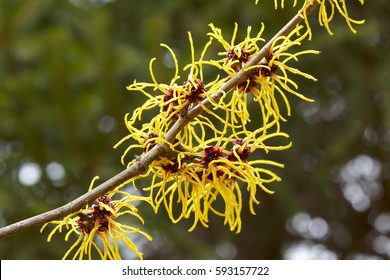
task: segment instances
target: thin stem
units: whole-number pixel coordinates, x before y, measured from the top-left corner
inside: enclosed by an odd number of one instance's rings
[[[128,181],[134,177],[144,172],[153,161],[165,155],[170,153],[170,147],[165,143],[161,143],[142,156],[137,159],[137,161],[128,168],[99,185],[90,191],[70,202],[60,207],[4,227],[0,229],[0,238],[1,238],[36,227],[41,226],[46,223],[54,220],[62,218],[84,207],[92,201],[118,186]],[[246,65],[246,67],[240,71],[232,78],[222,85],[220,89],[210,97],[215,103],[222,97],[224,93],[228,92],[235,87],[242,81],[247,79],[253,70],[248,71],[244,70],[259,63],[270,50],[273,43],[278,37],[286,35],[294,29],[296,25],[300,23],[303,19],[300,11],[269,41],[263,47]],[[202,105],[198,105],[191,109],[187,114],[183,114],[173,126],[169,129],[164,138],[169,142],[173,142],[177,134],[193,119],[204,112],[203,106],[210,107],[211,103],[209,99],[202,100]],[[310,13],[318,4],[316,1],[306,6],[306,14]]]

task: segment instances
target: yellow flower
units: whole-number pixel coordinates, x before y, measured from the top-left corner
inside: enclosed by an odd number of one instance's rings
[[[179,101],[179,97],[183,88],[176,83],[179,78],[180,78],[177,58],[175,54],[171,48],[165,44],[161,44],[161,46],[165,47],[170,53],[174,62],[175,67],[175,71],[174,75],[169,84],[166,84],[157,82],[153,69],[153,64],[156,58],[151,59],[149,66],[150,76],[151,74],[152,83],[133,81],[135,82],[127,87],[127,90],[132,91],[141,92],[147,97],[147,101],[140,107],[134,111],[130,121],[133,125],[138,119],[139,122],[142,118],[142,114],[146,111],[156,108],[160,111],[163,116],[168,120],[174,120],[175,115],[181,110],[183,106],[178,109]],[[158,91],[159,94],[155,96],[149,93],[146,89],[150,89],[149,88],[153,91]]]
[[[188,151],[181,152],[174,158],[154,165],[144,176],[148,177],[152,175],[151,185],[143,190],[150,193],[150,198],[156,212],[163,206],[167,212],[172,222],[176,223],[183,219],[187,219],[193,216],[194,221],[189,231],[194,230],[199,223],[208,228],[209,214],[215,214],[224,218],[224,223],[229,225],[231,231],[241,232],[241,210],[243,205],[242,190],[245,185],[249,195],[249,206],[251,213],[255,215],[254,204],[260,203],[256,197],[258,188],[267,193],[274,193],[264,185],[281,179],[266,166],[284,167],[283,165],[272,161],[263,159],[249,160],[251,154],[260,150],[264,151],[289,149],[290,145],[272,147],[264,143],[275,137],[289,137],[284,133],[277,132],[268,135],[263,127],[247,135],[243,132],[241,136],[245,136],[245,138],[234,139],[235,135],[228,138],[214,138]]]
[[[279,120],[286,121],[281,113],[279,107],[279,103],[275,97],[275,92],[280,94],[287,108],[287,115],[291,116],[291,110],[288,99],[285,92],[291,93],[301,99],[310,102],[315,101],[306,97],[297,91],[298,85],[289,77],[289,73],[295,74],[314,81],[317,81],[313,76],[288,65],[291,60],[297,61],[299,56],[307,54],[317,54],[320,52],[313,50],[307,50],[296,52],[291,52],[290,49],[301,44],[301,41],[305,38],[306,34],[301,35],[300,31],[303,27],[299,25],[286,36],[282,36],[276,39],[271,46],[269,53],[265,57],[257,66],[251,77],[246,81],[240,84],[238,88],[238,93],[252,92],[255,101],[259,103],[263,114],[264,125],[275,119],[278,125]]]
[[[138,155],[149,151],[157,144],[163,143],[167,143],[173,150],[175,146],[165,140],[164,136],[169,127],[169,124],[165,118],[164,115],[160,114],[156,115],[152,120],[143,124],[141,129],[138,129],[133,118],[129,118],[129,114],[125,114],[125,122],[126,126],[129,131],[129,134],[120,140],[114,147],[115,149],[122,144],[127,141],[133,142],[127,147],[122,156],[121,159],[122,164],[126,164],[125,160],[127,156],[131,151],[138,148],[141,152],[138,151],[134,152],[134,155]],[[136,159],[133,159],[127,163],[127,167],[133,164]]]
[[[235,42],[237,37],[238,27],[237,22],[235,25],[232,37],[229,43],[223,36],[222,31],[211,23],[210,27],[212,31],[208,33],[211,39],[217,40],[223,47],[224,51],[217,54],[223,56],[223,58],[219,60],[211,60],[203,64],[208,64],[222,70],[230,76],[235,76],[237,72],[244,68],[246,64],[260,49],[257,42],[264,42],[264,39],[261,37],[264,30],[264,24],[262,24],[258,33],[254,36],[251,35],[252,29],[249,25],[244,40],[238,43]],[[230,122],[230,128],[235,132],[236,128],[246,130],[245,125],[251,121],[247,106],[247,96],[246,92],[238,91],[240,92],[234,91],[230,94],[230,97],[225,96],[217,103],[215,103],[211,100],[215,108],[220,109],[228,114],[226,121]],[[265,126],[266,122],[263,117]]]
[[[96,254],[101,260],[110,259],[121,259],[120,248],[122,244],[129,249],[134,252],[136,256],[142,259],[142,254],[128,235],[140,234],[152,241],[152,237],[138,228],[117,222],[118,218],[125,215],[129,215],[136,218],[143,223],[143,219],[137,212],[137,208],[130,203],[137,201],[147,201],[147,198],[137,196],[133,196],[117,189],[96,199],[91,205],[67,216],[61,221],[53,221],[46,224],[41,228],[41,233],[48,224],[55,224],[55,227],[48,236],[48,242],[50,242],[53,236],[57,231],[61,233],[64,228],[68,231],[64,238],[67,242],[72,234],[78,236],[76,241],[65,254],[63,258],[64,259],[73,254],[72,259],[82,259],[86,257],[91,260]],[[122,195],[122,198],[114,200],[112,197],[116,194]],[[92,181],[91,186],[97,178]]]
[[[135,110],[132,115],[128,114],[125,117],[126,126],[129,130],[129,134],[117,143],[114,147],[115,148],[126,141],[133,141],[125,151],[122,157],[122,163],[125,164],[125,158],[134,148],[142,148],[143,152],[147,152],[156,144],[164,142],[173,150],[180,144],[186,146],[192,146],[205,140],[207,134],[210,133],[216,137],[224,134],[226,129],[233,126],[228,119],[228,113],[223,111],[217,112],[204,106],[202,103],[203,99],[209,98],[212,94],[217,93],[222,85],[228,78],[221,79],[218,74],[215,79],[208,83],[204,82],[203,74],[204,56],[207,49],[211,42],[206,43],[203,51],[200,56],[199,60],[195,61],[195,55],[194,46],[191,33],[188,33],[191,53],[191,63],[187,64],[182,70],[189,71],[187,78],[180,86],[176,82],[180,78],[177,58],[172,49],[166,45],[162,45],[171,53],[175,67],[175,73],[169,84],[159,83],[156,79],[153,69],[153,63],[156,59],[152,59],[149,66],[152,83],[134,81],[134,82],[126,88],[131,91],[137,91],[143,94],[148,98],[145,103]],[[170,143],[165,140],[164,136],[175,121],[180,117],[184,117],[188,110],[198,105],[200,106],[210,115],[206,117],[201,115],[195,118],[178,135],[175,143]],[[156,115],[150,120],[145,120],[144,115],[146,111],[151,111]],[[151,94],[148,90],[159,93],[157,95]],[[134,160],[127,164],[132,164]]]
[[[175,73],[169,85],[167,84],[157,82],[153,69],[154,57],[150,62],[149,67],[152,83],[141,82],[133,81],[135,82],[126,88],[131,91],[138,91],[143,93],[148,99],[142,106],[134,111],[132,118],[133,121],[142,119],[142,113],[147,110],[150,110],[156,107],[160,109],[160,114],[164,115],[165,119],[169,122],[175,121],[181,114],[186,114],[181,110],[186,110],[187,107],[196,105],[206,98],[217,91],[222,84],[227,80],[218,77],[209,83],[204,83],[202,67],[203,65],[203,56],[210,43],[207,43],[198,61],[195,61],[194,47],[192,37],[190,32],[188,32],[191,52],[191,63],[186,65],[183,69],[184,71],[189,70],[187,78],[182,85],[177,85],[177,80],[180,78],[177,57],[171,48],[163,43],[162,46],[168,49],[172,56],[175,67]],[[145,90],[150,87],[153,91],[159,90],[160,94],[156,96],[152,95]]]
[[[212,38],[216,39],[222,45],[225,50],[224,52],[218,52],[219,55],[223,56],[223,59],[216,61],[210,61],[209,63],[222,69],[231,76],[234,76],[236,72],[242,69],[245,64],[251,59],[252,55],[256,54],[260,50],[257,43],[260,41],[265,41],[261,36],[264,30],[264,25],[263,23],[259,31],[253,38],[251,34],[252,29],[251,26],[248,27],[246,36],[242,42],[235,44],[238,28],[238,24],[236,23],[230,43],[225,40],[222,34],[221,29],[217,28],[211,23],[209,25],[212,31],[207,34]]]
[[[332,20],[337,12],[344,18],[350,30],[354,33],[356,33],[356,31],[352,25],[353,24],[362,24],[366,21],[362,20],[355,20],[350,18],[347,7],[346,0],[306,0],[300,2],[304,2],[300,10],[305,22],[308,29],[309,37],[310,40],[312,35],[309,22],[306,11],[307,6],[316,2],[319,4],[318,21],[321,26],[324,26],[330,35],[333,35],[329,25]],[[276,10],[278,7],[278,0],[274,0],[275,8]],[[284,0],[281,0],[280,2],[282,10],[284,7]],[[364,4],[364,0],[358,0],[362,6]],[[297,0],[294,0],[293,6],[295,7],[297,3]],[[255,4],[258,4],[259,0],[256,0]]]
[[[276,124],[279,131],[279,121],[286,121],[279,107],[280,103],[275,96],[275,92],[281,95],[287,109],[287,115],[290,116],[291,111],[286,92],[293,94],[306,101],[314,101],[297,92],[298,86],[287,74],[292,73],[316,81],[314,77],[295,68],[288,65],[291,60],[298,60],[298,57],[305,54],[318,54],[318,51],[310,50],[299,51],[294,53],[289,50],[295,46],[299,46],[308,33],[300,34],[304,26],[298,25],[295,29],[286,36],[281,36],[274,41],[269,52],[259,64],[246,69],[246,71],[253,71],[251,76],[247,80],[240,83],[231,94],[231,98],[224,98],[217,104],[212,104],[217,108],[219,108],[229,113],[229,120],[236,126],[232,127],[234,134],[236,131],[235,127],[237,126],[242,130],[246,130],[246,124],[252,120],[248,108],[248,103],[252,95],[253,100],[259,104],[262,122],[262,127],[270,127]],[[223,66],[216,66],[233,75],[240,69],[245,67],[247,60],[240,60],[239,57],[232,62],[227,58],[223,62]],[[219,29],[213,28],[214,31],[213,36],[221,42],[225,49],[231,47],[223,38]],[[255,46],[259,37],[251,38],[247,35],[245,44],[239,44],[239,46],[251,46],[251,49],[258,50]],[[239,62],[239,67],[232,67],[233,62],[236,64]],[[223,53],[228,56],[229,51]],[[250,57],[249,52],[245,57]],[[243,53],[244,48],[240,47]]]
[[[318,18],[320,25],[325,27],[330,35],[334,35],[330,28],[329,24],[333,19],[336,10],[343,16],[349,28],[353,33],[358,32],[353,28],[352,24],[362,24],[366,21],[362,20],[355,20],[350,18],[348,13],[347,6],[344,0],[316,0],[320,4]],[[358,0],[363,5],[365,0]]]

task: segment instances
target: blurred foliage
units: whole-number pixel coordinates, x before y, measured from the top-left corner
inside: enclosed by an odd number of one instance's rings
[[[207,41],[208,23],[212,22],[228,35],[237,21],[244,37],[247,24],[256,29],[264,21],[268,40],[293,14],[293,9],[273,11],[273,1],[264,1],[258,6],[253,6],[254,0],[168,0],[164,1],[144,0],[119,1],[99,0],[40,1],[1,0],[0,8],[0,226],[6,225],[64,204],[86,191],[90,181],[96,174],[106,180],[125,168],[120,164],[121,149],[113,150],[112,146],[127,133],[123,121],[124,114],[133,111],[143,100],[124,88],[134,80],[149,80],[148,63],[153,56],[160,62],[155,64],[159,80],[169,82],[171,73],[163,63],[165,50],[158,45],[164,42],[174,48],[183,64],[189,61],[187,30],[192,32],[196,47]],[[187,232],[190,222],[173,225],[162,211],[155,216],[147,206],[139,208],[146,221],[145,229],[154,236],[154,241],[148,243],[138,240],[146,259],[232,259],[333,258],[345,259],[360,258],[390,258],[390,156],[390,55],[389,0],[369,1],[363,7],[356,1],[348,1],[352,18],[366,18],[366,25],[357,26],[358,34],[352,35],[340,17],[331,24],[335,35],[331,37],[313,21],[313,41],[305,43],[303,47],[322,51],[319,56],[301,59],[297,67],[319,78],[318,82],[299,81],[301,92],[317,101],[311,105],[291,97],[293,115],[284,126],[295,145],[288,151],[271,153],[270,157],[287,165],[280,173],[283,181],[274,185],[275,195],[261,197],[256,216],[243,209],[243,231],[238,235],[231,233],[220,218],[214,216],[208,229],[199,227],[192,233]],[[51,243],[46,243],[46,234],[41,235],[38,228],[0,240],[0,259],[60,259],[69,246],[59,234]],[[39,171],[36,181],[23,182],[23,172],[27,172],[29,167]]]

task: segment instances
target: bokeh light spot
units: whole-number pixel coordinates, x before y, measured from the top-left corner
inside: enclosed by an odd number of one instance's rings
[[[41,180],[42,171],[39,165],[35,163],[31,162],[26,162],[21,165],[21,166],[18,173],[18,178],[20,183],[26,186],[31,186],[39,182],[40,178]]]

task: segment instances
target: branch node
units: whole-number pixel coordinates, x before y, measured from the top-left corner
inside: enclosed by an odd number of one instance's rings
[[[141,172],[142,173],[146,172],[146,168],[145,167],[141,162],[141,157],[137,155],[135,155],[135,159],[137,163],[137,166],[138,168]]]

